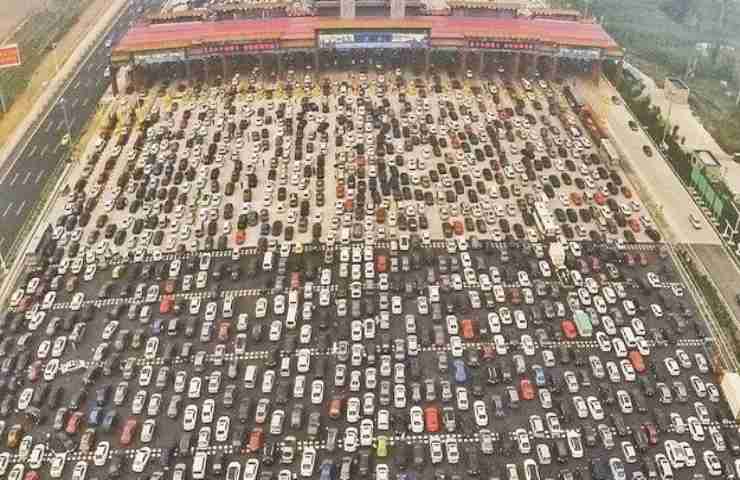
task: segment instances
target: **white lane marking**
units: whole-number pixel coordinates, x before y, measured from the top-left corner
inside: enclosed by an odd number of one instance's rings
[[[0,247],[5,243],[6,239],[5,237],[1,238],[0,239]]]
[[[24,208],[26,203],[26,201],[25,199],[19,207],[16,214],[19,216]]]
[[[11,181],[10,186],[13,186],[16,182],[19,176],[19,174],[17,171],[14,177]]]
[[[61,146],[61,142],[59,142],[56,146],[53,151],[54,153],[58,153],[57,152],[62,145]]]
[[[76,97],[75,98],[71,103],[71,107],[74,108],[75,108],[80,98]]]
[[[41,151],[41,155],[43,156],[46,152],[48,150],[49,146],[50,145],[46,144]]]
[[[22,183],[22,184],[26,184],[28,181],[32,173],[31,171],[28,171]]]
[[[8,205],[4,211],[2,215],[2,217],[5,217],[10,209],[14,203],[14,201],[11,201]]]
[[[42,169],[38,174],[36,178],[34,183],[38,184],[41,178],[45,171],[45,170]]]
[[[33,156],[36,151],[38,147],[38,145],[34,145],[30,152],[29,151],[29,156]]]
[[[50,130],[51,130],[54,124],[54,122],[50,120],[48,123],[46,130],[45,130],[47,134]]]
[[[89,99],[90,98],[86,97],[85,98],[83,101],[82,106],[85,107],[89,101]]]

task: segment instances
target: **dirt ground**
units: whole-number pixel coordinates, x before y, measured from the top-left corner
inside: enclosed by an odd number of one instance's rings
[[[35,11],[41,8],[48,0],[4,0],[2,3],[2,15],[0,15],[0,43],[2,43],[15,29],[19,24]]]
[[[23,94],[16,99],[7,115],[3,116],[0,122],[0,145],[8,137],[31,109],[35,101],[56,72],[54,55],[48,53],[34,73],[28,87]],[[110,0],[94,0],[86,10],[75,25],[63,38],[57,45],[59,63],[62,65],[74,51],[77,46],[111,5]],[[40,3],[48,0],[0,0],[0,2],[9,1],[13,7],[24,2],[29,3]],[[0,17],[5,22],[5,9]]]

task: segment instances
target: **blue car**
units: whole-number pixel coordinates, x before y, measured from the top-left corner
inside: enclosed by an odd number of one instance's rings
[[[160,336],[162,328],[163,322],[162,318],[157,318],[153,323],[151,328],[152,336]]]
[[[94,427],[99,425],[103,419],[104,413],[103,408],[99,407],[95,407],[89,413],[87,421],[89,426]]]
[[[538,387],[545,387],[547,382],[546,383],[546,378],[544,368],[539,365],[533,365],[532,368],[535,374],[535,382]]]
[[[452,362],[452,366],[454,371],[454,378],[457,383],[461,384],[466,383],[468,377],[467,368],[462,360],[457,359]]]
[[[319,480],[336,480],[336,466],[334,462],[330,460],[325,460],[321,465],[319,470],[320,474]]]

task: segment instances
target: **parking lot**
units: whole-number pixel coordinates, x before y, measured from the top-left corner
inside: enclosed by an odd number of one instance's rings
[[[616,167],[605,165],[562,98],[560,84],[451,77],[446,73],[418,82],[399,71],[291,76],[270,92],[261,78],[244,74],[219,86],[189,88],[179,81],[155,85],[145,96],[130,95],[124,102],[142,102],[144,131],[119,118],[107,141],[93,142],[83,181],[72,184],[58,211],[63,216],[38,268],[24,278],[1,321],[2,447],[0,471],[9,478],[190,478],[265,479],[443,478],[609,479],[735,477],[740,438],[711,371],[711,340],[660,243],[650,243],[649,219]]]

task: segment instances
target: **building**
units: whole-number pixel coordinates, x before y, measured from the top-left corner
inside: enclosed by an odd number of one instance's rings
[[[678,104],[684,105],[688,104],[689,94],[690,91],[688,86],[680,79],[673,77],[666,77],[664,84],[664,90],[666,98],[671,102]]]
[[[718,181],[722,175],[722,168],[720,163],[709,150],[694,150],[691,154],[691,161],[692,167],[696,167],[702,170],[709,181],[714,182]]]

